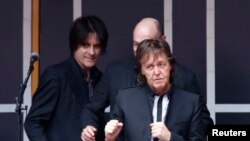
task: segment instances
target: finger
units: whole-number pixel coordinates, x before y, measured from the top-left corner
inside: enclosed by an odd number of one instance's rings
[[[91,141],[91,138],[90,138],[84,134],[83,133],[81,137],[82,141]]]
[[[152,137],[156,137],[159,138],[160,137],[162,128],[160,127],[162,127],[161,124],[162,123],[153,123],[149,125],[151,126],[151,131]]]
[[[105,133],[112,134],[115,128],[115,126],[112,122],[108,122],[105,127]]]
[[[121,122],[120,122],[117,124],[119,128],[123,127],[123,123]]]
[[[150,126],[152,131],[159,129],[158,128],[158,124],[156,123],[151,123]]]
[[[111,125],[116,126],[118,124],[118,120],[110,120],[109,123]]]
[[[116,138],[122,129],[123,125],[124,124],[120,122],[118,123],[117,123],[116,127],[113,131],[112,134],[112,138]]]
[[[95,132],[98,130],[96,128],[92,126],[88,126],[86,129],[86,132],[92,136],[93,138],[95,136]]]
[[[105,129],[106,130],[104,131],[111,132],[117,128],[118,124],[118,120],[111,120],[106,124]]]
[[[84,128],[82,133],[83,137],[82,135],[83,139],[87,140],[85,141],[90,141],[95,140],[95,132],[93,132],[97,130],[90,127],[86,127],[85,130]]]
[[[119,122],[117,125],[117,129],[116,134],[119,134],[123,126],[123,123]]]
[[[85,134],[83,134],[82,133],[81,138],[83,141],[87,141],[91,140],[91,136],[90,138],[89,135]]]

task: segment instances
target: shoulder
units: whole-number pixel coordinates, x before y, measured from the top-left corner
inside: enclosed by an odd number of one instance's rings
[[[139,91],[143,90],[143,87],[138,85],[133,85],[135,86],[131,86],[120,89],[119,92],[128,92],[133,91],[131,92],[135,91]]]
[[[65,60],[53,65],[49,66],[43,71],[42,76],[43,77],[50,77],[54,78],[58,77],[67,76],[68,73],[69,75],[71,70],[72,72],[72,67],[73,63],[72,60],[68,59],[69,60]]]
[[[66,61],[64,61],[59,63],[58,63],[47,67],[44,71],[43,73],[56,73],[56,74],[61,71],[65,69],[66,67]]]
[[[126,105],[134,103],[136,103],[140,102],[145,101],[146,98],[147,100],[147,96],[150,91],[148,91],[145,87],[139,86],[130,86],[132,87],[128,87],[120,89],[116,98],[116,103],[119,103],[121,105]]]
[[[143,96],[147,94],[144,93],[148,93],[150,92],[145,86],[135,85],[137,86],[132,86],[123,88],[119,90],[118,95],[119,96],[120,94],[120,97],[128,97],[132,98],[136,97],[140,96],[139,97],[143,95]]]
[[[193,101],[197,101],[195,102],[199,101],[200,97],[200,95],[198,95],[195,93],[189,92],[185,90],[181,89],[177,87],[175,87],[174,90],[173,97],[175,97],[181,101],[186,101],[188,102]]]

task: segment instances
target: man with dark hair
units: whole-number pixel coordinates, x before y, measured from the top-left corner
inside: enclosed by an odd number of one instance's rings
[[[80,116],[81,110],[92,94],[98,81],[100,80],[102,73],[95,65],[99,58],[101,53],[105,52],[108,39],[108,32],[105,25],[102,20],[95,16],[87,16],[85,17],[81,17],[75,20],[69,35],[69,42],[71,54],[69,58],[65,61],[47,68],[41,77],[38,88],[32,100],[32,105],[25,121],[25,129],[28,136],[31,141],[80,141],[81,128],[80,125]]]

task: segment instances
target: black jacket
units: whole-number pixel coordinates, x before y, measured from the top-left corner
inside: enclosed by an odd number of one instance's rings
[[[137,85],[137,79],[136,64],[135,57],[127,60],[115,62],[108,66],[101,80],[96,87],[96,91],[95,96],[91,97],[90,101],[84,109],[83,109],[81,117],[83,127],[90,125],[97,127],[101,123],[100,119],[101,119],[99,114],[104,112],[105,108],[110,105],[112,111],[119,89],[120,89]],[[185,67],[177,63],[175,65],[176,78],[175,76],[174,81],[174,85],[179,88],[185,90],[189,92],[195,93],[202,97],[196,78],[195,74]],[[213,124],[213,120],[211,119],[210,114],[207,108],[205,101],[201,97],[202,110],[202,114],[204,125]]]
[[[88,83],[84,78],[85,72],[82,70],[80,68],[72,56],[69,59],[61,63],[47,68],[43,74],[40,79],[38,88],[32,100],[32,105],[30,109],[29,113],[26,118],[25,125],[25,129],[28,136],[31,141],[81,141],[81,135],[80,116],[81,110],[87,102],[89,98],[88,91]],[[94,86],[100,79],[102,74],[95,66],[92,70],[92,77]]]
[[[126,88],[119,91],[114,108],[111,114],[111,119],[116,119],[123,123],[123,127],[121,133],[119,134],[120,140],[125,141],[151,141],[151,129],[150,124],[153,123],[152,108],[153,110],[154,93],[148,88],[150,87],[143,85],[145,86],[139,86]],[[166,113],[166,118],[164,119],[164,123],[171,133],[171,141],[182,141],[186,140],[191,141],[203,141],[204,137],[204,133],[203,131],[204,127],[202,123],[201,110],[200,100],[198,95],[182,90],[173,86],[168,92],[167,95],[169,99],[168,107]]]

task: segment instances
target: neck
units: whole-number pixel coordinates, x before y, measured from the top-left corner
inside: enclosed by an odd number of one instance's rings
[[[154,92],[155,93],[160,96],[161,96],[167,93],[169,90],[171,86],[172,85],[167,85],[164,89],[160,90],[153,90]]]

